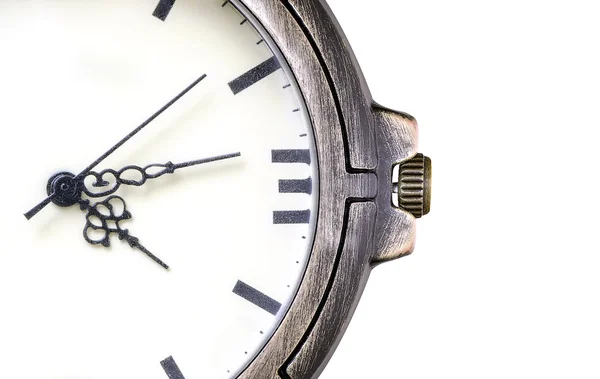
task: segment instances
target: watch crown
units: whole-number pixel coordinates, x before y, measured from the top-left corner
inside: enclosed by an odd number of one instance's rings
[[[397,195],[398,203],[399,207],[412,214],[417,218],[421,218],[430,212],[431,198],[431,181],[432,167],[430,158],[418,153],[415,157],[399,165],[398,177],[394,184],[394,191]]]

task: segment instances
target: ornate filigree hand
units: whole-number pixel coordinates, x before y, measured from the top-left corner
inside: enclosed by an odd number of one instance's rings
[[[90,189],[84,185],[82,189],[85,194],[90,197],[97,198],[108,196],[117,192],[122,185],[135,186],[142,186],[149,180],[156,179],[168,174],[172,174],[179,169],[242,156],[240,152],[224,155],[177,164],[170,162],[163,164],[155,164],[149,165],[143,168],[138,166],[131,165],[125,167],[118,171],[112,169],[108,169],[100,172],[90,172],[83,180],[84,183],[86,178],[93,177],[94,181],[92,185],[96,191]],[[106,191],[97,192],[97,188],[110,187]],[[137,177],[134,179],[125,179],[128,177]]]
[[[139,241],[139,239],[129,234],[128,230],[121,227],[120,222],[131,219],[131,214],[127,209],[124,199],[118,196],[112,196],[103,201],[92,205],[86,200],[81,200],[80,205],[82,210],[87,210],[86,218],[87,222],[83,232],[84,237],[87,242],[93,245],[101,245],[105,247],[110,247],[110,234],[117,234],[119,239],[128,243],[132,248],[140,250],[161,266],[168,270],[169,266],[145,248]],[[100,232],[96,238],[91,232]]]
[[[164,164],[152,164],[143,168],[138,166],[127,166],[118,171],[110,169],[99,172],[91,172],[82,178],[70,173],[60,173],[51,178],[48,183],[47,192],[51,196],[54,203],[62,207],[68,207],[78,204],[82,210],[87,212],[86,218],[87,222],[84,231],[84,238],[92,245],[110,246],[110,234],[117,234],[120,240],[126,241],[131,247],[142,251],[165,269],[170,267],[140,244],[138,239],[129,234],[128,230],[121,228],[120,223],[132,217],[123,198],[118,196],[110,196],[117,192],[122,185],[137,186],[143,186],[148,180],[156,179],[180,169],[233,158],[240,157],[241,153],[237,152],[183,163],[175,164],[168,162]],[[109,197],[103,201],[93,204],[88,200],[83,198],[84,193],[87,197],[94,198]],[[89,189],[85,182],[88,177],[94,178]],[[108,189],[96,193],[92,190],[108,186]],[[92,232],[101,233],[100,238],[92,238]],[[131,174],[135,174],[139,177],[135,179],[126,179]]]

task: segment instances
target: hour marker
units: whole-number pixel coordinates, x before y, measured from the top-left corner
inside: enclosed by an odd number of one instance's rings
[[[232,292],[239,296],[273,315],[277,315],[282,305],[280,303],[259,291],[252,287],[241,281],[238,281]]]
[[[153,13],[153,15],[163,21],[165,21],[174,5],[176,0],[160,0],[156,8]]]
[[[272,163],[304,163],[310,165],[311,161],[310,150],[272,150]]]
[[[301,180],[279,180],[279,193],[302,193],[310,195],[312,194],[312,178],[309,178]]]
[[[281,68],[280,63],[274,55],[273,57],[262,63],[256,67],[229,83],[229,86],[233,93],[236,95],[248,88],[254,84],[264,79],[275,72]]]
[[[272,163],[302,163],[310,165],[311,161],[310,150],[272,150]],[[306,224],[310,223],[311,210],[288,210],[284,211],[273,211],[273,224]],[[280,193],[301,193],[312,194],[312,178],[301,180],[279,180],[279,189]]]
[[[161,362],[161,365],[169,378],[170,379],[185,379],[185,378],[174,360],[172,356],[171,356]]]
[[[310,210],[304,210],[302,211],[273,211],[273,223],[277,225],[288,224],[310,224]]]

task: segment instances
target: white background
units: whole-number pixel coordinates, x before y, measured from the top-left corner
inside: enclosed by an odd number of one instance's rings
[[[322,378],[490,379],[495,378],[600,378],[600,249],[598,240],[600,180],[598,176],[600,111],[600,11],[597,1],[559,1],[507,0],[500,2],[467,0],[367,1],[329,0],[361,63],[375,99],[381,104],[413,114],[420,122],[422,152],[431,156],[434,164],[433,213],[419,222],[418,246],[413,256],[375,268],[353,322]]]

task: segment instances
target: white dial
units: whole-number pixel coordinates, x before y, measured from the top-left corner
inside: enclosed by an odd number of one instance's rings
[[[299,89],[276,47],[236,4],[219,0],[28,0],[3,0],[0,4],[0,92],[2,136],[0,140],[0,158],[7,166],[0,190],[4,210],[0,223],[0,353],[3,377],[14,379],[154,379],[233,378],[242,371],[270,338],[291,303],[304,272],[312,244],[318,197],[317,164],[311,129]],[[50,177],[67,172],[84,186],[70,208],[50,203],[25,217],[21,215],[61,186],[48,185]],[[109,220],[88,232],[93,241],[110,240],[110,247],[90,244],[82,235],[87,222],[98,223],[95,213],[110,196],[124,203],[131,218],[117,222]],[[146,119],[148,123],[88,171],[106,175],[95,179],[85,169]],[[155,164],[147,173],[162,172],[141,184],[141,172],[133,170],[114,175],[123,167]],[[121,185],[109,195],[96,198],[85,193],[108,189],[121,179]],[[225,155],[227,159],[195,165],[176,164]],[[196,84],[161,113],[155,113],[192,83]],[[150,252],[171,268],[167,271],[147,257]]]

